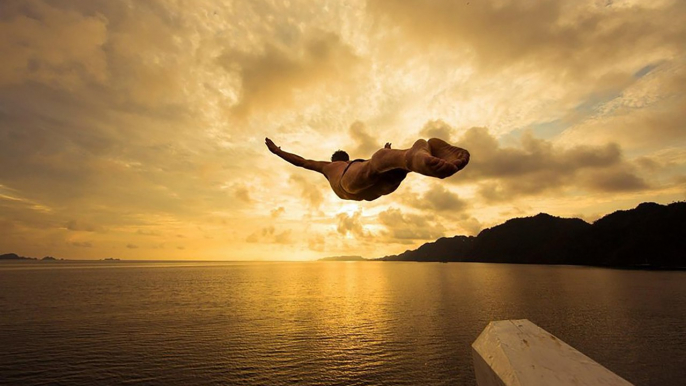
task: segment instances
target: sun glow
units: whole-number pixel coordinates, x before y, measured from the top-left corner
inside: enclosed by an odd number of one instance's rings
[[[362,210],[359,204],[355,203],[346,203],[338,210],[337,214],[344,213],[348,216],[350,217],[354,216],[357,212],[362,212]]]

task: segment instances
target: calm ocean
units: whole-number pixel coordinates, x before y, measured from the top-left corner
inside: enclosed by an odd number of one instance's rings
[[[358,262],[264,263],[257,262],[193,263],[123,262],[8,262],[0,264],[0,384],[17,385],[61,384],[66,385],[150,384],[179,385],[474,385],[470,345],[490,320],[527,318],[636,385],[683,385],[686,378],[686,272],[650,272],[577,267],[449,263]]]

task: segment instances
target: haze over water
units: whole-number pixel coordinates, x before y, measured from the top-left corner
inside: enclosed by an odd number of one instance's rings
[[[263,263],[24,262],[0,264],[0,383],[29,385],[53,383],[76,385],[138,383],[178,385],[233,384],[239,385],[300,384],[474,385],[470,345],[490,320],[527,318],[636,385],[679,385],[686,376],[686,272],[643,272],[580,267],[530,266],[452,263]]]

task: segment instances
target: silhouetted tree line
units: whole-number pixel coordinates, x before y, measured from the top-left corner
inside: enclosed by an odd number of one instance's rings
[[[686,202],[678,202],[663,206],[655,203],[643,203],[631,210],[618,211],[605,216],[591,224],[577,218],[561,218],[542,213],[532,217],[511,219],[500,225],[482,231],[476,236],[457,236],[450,238],[441,238],[434,242],[425,244],[415,250],[381,258],[381,260],[406,261],[436,261],[581,265],[646,268],[686,268]]]

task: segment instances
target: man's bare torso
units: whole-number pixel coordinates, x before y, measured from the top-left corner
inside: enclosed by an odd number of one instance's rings
[[[340,161],[332,162],[324,167],[322,172],[329,182],[332,189],[339,198],[360,201],[364,200],[371,201],[383,196],[391,193],[396,190],[408,172],[400,169],[391,170],[386,172],[370,175],[368,160],[357,161]],[[359,175],[364,175],[369,186],[355,186],[356,181],[361,181]]]

